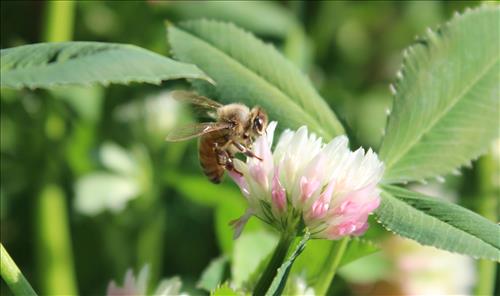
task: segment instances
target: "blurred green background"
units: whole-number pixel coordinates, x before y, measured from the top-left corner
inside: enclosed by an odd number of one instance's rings
[[[1,176],[0,180],[1,216],[1,240],[35,289],[43,294],[78,293],[86,295],[103,294],[110,279],[121,283],[127,268],[139,269],[144,263],[150,263],[153,281],[175,275],[182,276],[183,290],[199,294],[205,293],[196,287],[199,276],[211,260],[225,254],[235,259],[255,256],[231,239],[232,231],[227,222],[244,214],[245,202],[231,181],[215,187],[204,178],[198,165],[196,141],[169,143],[162,141],[170,130],[180,124],[195,120],[190,111],[176,104],[168,95],[169,90],[190,87],[184,80],[154,85],[68,87],[47,91],[24,91],[1,90]],[[306,73],[346,126],[353,148],[360,146],[377,148],[385,125],[386,111],[391,105],[390,85],[402,61],[402,51],[429,27],[445,22],[452,14],[479,2],[455,1],[362,1],[188,2],[152,1],[90,1],[71,3],[43,1],[2,1],[0,47],[4,48],[45,41],[80,40],[131,43],[169,56],[169,50],[165,35],[164,19],[174,22],[197,18],[211,18],[231,21],[273,44]],[[468,168],[462,176],[449,177],[444,189],[464,198],[456,201],[477,210],[474,197],[482,190],[478,169]],[[263,245],[274,243],[273,233],[256,220],[244,232],[257,232]],[[346,271],[333,294],[361,293],[347,282],[354,280]],[[2,294],[10,294],[2,281]],[[377,226],[373,226],[372,235],[378,237]]]

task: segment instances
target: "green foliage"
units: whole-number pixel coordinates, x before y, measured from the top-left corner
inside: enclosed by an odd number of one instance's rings
[[[393,270],[391,265],[392,263],[380,252],[370,255],[339,268],[338,272],[340,276],[344,279],[351,282],[358,283],[370,283],[384,280],[384,278],[387,278]]]
[[[271,119],[279,121],[281,128],[286,127],[294,129],[306,124],[312,131],[324,137],[329,138],[343,133],[343,128],[325,101],[321,98],[308,79],[292,64],[288,61],[273,47],[262,42],[249,33],[238,28],[231,24],[212,21],[202,20],[182,23],[177,26],[169,25],[168,30],[168,38],[176,57],[182,61],[198,65],[202,70],[215,80],[217,87],[215,88],[205,83],[195,83],[195,87],[204,94],[218,99],[224,102],[242,102],[251,105],[259,104],[265,108],[269,114]]]
[[[233,249],[235,244],[234,233],[234,229],[230,226],[230,222],[238,218],[243,214],[245,210],[245,206],[243,198],[238,195],[234,195],[239,199],[230,199],[216,207],[215,210],[215,229],[217,237],[218,243],[222,251],[226,254],[230,254]],[[260,221],[256,221],[256,219],[251,219],[247,224],[245,231],[253,229],[257,229],[261,228]]]
[[[244,214],[245,208],[245,201],[241,196],[240,192],[232,188],[222,185],[216,185],[209,183],[205,177],[196,177],[185,175],[169,175],[167,179],[168,183],[186,198],[201,205],[208,206],[215,209],[215,228],[219,245],[224,254],[231,254],[235,242],[233,236],[233,228],[229,226],[229,222]],[[245,230],[257,229],[261,228],[259,222],[250,220]]]
[[[328,255],[325,259],[314,285],[315,292],[322,295],[327,293],[332,283],[343,256],[347,248],[350,239],[349,237],[345,237],[333,243],[330,249]]]
[[[250,280],[252,274],[259,266],[259,264],[269,256],[278,243],[278,239],[274,233],[270,233],[266,231],[244,232],[237,240],[234,249],[232,259],[231,271],[233,283],[238,287],[242,287],[246,282]]]
[[[220,283],[222,283],[224,280],[228,270],[228,259],[225,255],[212,260],[208,266],[203,272],[200,279],[197,284],[197,287],[202,288],[208,291],[211,291],[216,289]]]
[[[236,190],[220,184],[220,186],[207,182],[209,180],[205,177],[174,174],[172,174],[167,176],[167,182],[186,197],[198,203],[208,206],[217,206],[235,200],[244,210],[244,200],[239,192]]]
[[[176,17],[183,19],[212,19],[230,22],[259,36],[271,38],[274,40],[280,40],[278,47],[282,48],[284,55],[301,69],[307,69],[310,65],[312,57],[312,50],[310,41],[305,34],[304,30],[290,10],[276,3],[265,1],[212,1],[203,2],[185,1],[172,2],[167,5],[156,5],[160,11],[164,11],[170,20],[171,11],[177,17],[172,16],[172,20],[176,20]]]
[[[500,59],[500,28],[497,23],[500,16],[500,6],[486,6],[456,16],[442,28],[435,32],[428,30],[425,37],[404,52],[405,60],[400,79],[396,85],[393,109],[389,118],[384,138],[379,155],[386,165],[385,181],[389,183],[419,180],[443,175],[479,156],[499,133]]]
[[[14,294],[15,295],[37,295],[29,283],[21,272],[18,267],[4,247],[0,242],[0,267],[0,274],[2,278],[6,283]]]
[[[307,247],[301,255],[295,262],[291,271],[297,274],[305,274],[307,279],[311,282],[314,282],[317,278],[322,270],[325,260],[328,256],[329,252],[338,241],[320,240],[312,240],[308,242]],[[380,250],[378,246],[369,241],[358,238],[350,240],[346,251],[339,264],[339,268],[365,256],[369,255]]]
[[[120,43],[79,42],[29,45],[1,50],[1,142],[0,209],[2,240],[36,291],[73,286],[72,257],[76,267],[77,294],[102,295],[111,279],[122,279],[128,268],[136,269],[148,261],[150,268],[150,292],[165,276],[180,275],[186,293],[199,295],[196,284],[216,295],[249,294],[268,264],[278,238],[259,220],[252,217],[237,241],[228,222],[243,214],[247,203],[231,181],[214,186],[200,173],[194,141],[174,144],[163,143],[166,130],[151,130],[149,123],[169,122],[169,129],[194,120],[169,104],[152,105],[144,104],[164,87],[133,82],[159,83],[167,79],[189,78],[198,91],[225,103],[239,101],[249,105],[260,104],[268,111],[272,120],[278,120],[280,129],[305,125],[328,140],[344,131],[329,108],[329,103],[345,121],[352,147],[374,147],[380,143],[380,131],[385,121],[384,111],[391,101],[386,83],[395,72],[400,51],[425,27],[440,23],[452,12],[477,3],[408,1],[352,5],[346,1],[305,2],[301,1],[187,2],[136,1],[125,4],[115,1],[78,3],[76,19],[69,4],[66,19],[50,14],[53,3],[3,1],[0,46],[6,48],[55,38],[70,39],[69,34],[43,35],[65,21],[69,26],[60,27],[78,40],[105,40]],[[429,33],[407,52],[381,154],[387,165],[385,183],[395,183],[444,175],[479,155],[498,131],[498,61],[499,43],[498,6],[493,8],[484,7],[458,16],[436,33]],[[439,248],[498,260],[497,227],[465,209],[398,188],[386,187],[378,215],[382,224],[398,234]],[[311,240],[298,258],[280,271],[280,275],[291,273],[283,294],[305,294],[304,287],[315,288],[317,294],[349,295],[352,284],[394,280],[393,253],[384,258],[366,238],[379,242],[390,234],[379,224],[380,232],[368,232],[363,239],[337,241]],[[487,196],[477,187],[492,186],[496,171],[484,173],[476,165],[445,187],[463,197]],[[484,215],[494,212],[495,206],[476,197],[460,201]],[[478,269],[476,276],[483,291],[494,291],[494,276]],[[54,237],[45,243],[26,244],[34,230],[41,229]],[[230,24],[207,20],[179,23],[194,18],[211,18],[231,22],[265,39],[271,46]],[[165,43],[163,23],[166,15],[177,24],[169,28],[170,47]],[[165,55],[170,48],[185,64],[128,44],[135,44]],[[51,206],[38,197],[57,196],[70,204]],[[186,87],[185,81],[170,81],[168,90]],[[61,225],[72,231],[54,232],[54,225]],[[62,234],[71,244],[57,244]],[[104,144],[117,143],[125,153]],[[1,290],[8,292],[7,281],[0,281]],[[275,286],[277,292],[285,283],[282,277]],[[208,73],[218,84],[209,85]],[[343,280],[331,281],[336,272]],[[57,253],[45,251],[50,244]],[[488,190],[494,199],[498,190]],[[64,275],[56,276],[46,266]],[[97,270],[92,262],[103,262]],[[67,207],[69,216],[59,214]],[[51,88],[42,92],[31,88]],[[295,67],[305,71],[310,80]],[[175,277],[174,287],[181,285]]]
[[[236,293],[231,287],[230,288],[228,283],[225,283],[215,289],[214,291],[209,294],[212,296],[236,296],[240,294]]]
[[[361,238],[355,238],[350,240],[346,251],[341,259],[338,267],[341,267],[359,259],[372,254],[376,252],[380,251],[380,248],[372,242],[365,240]]]
[[[500,260],[500,243],[499,238],[500,226],[465,208],[451,203],[445,202],[394,186],[385,186],[382,195],[382,202],[376,213],[380,223],[389,230],[401,236],[412,239],[424,245],[428,245],[452,252],[469,255],[475,258],[483,258],[498,261]]]
[[[195,66],[178,62],[133,45],[93,42],[64,42],[60,43],[44,43],[27,45],[6,49],[0,51],[1,64],[0,68],[1,74],[1,87],[18,88],[50,88],[60,85],[87,85],[95,83],[106,85],[111,83],[128,84],[132,82],[140,82],[160,84],[162,80],[185,78],[202,79],[210,82],[210,78]]]
[[[222,20],[234,23],[257,34],[272,37],[285,37],[293,26],[296,25],[292,15],[289,11],[277,3],[262,1],[239,1],[235,2],[227,1],[206,1],[202,2],[186,1],[177,1],[165,6],[164,11],[171,11],[178,15],[183,19],[191,19],[206,18]]]
[[[310,237],[310,233],[306,232],[297,246],[293,252],[285,262],[281,266],[278,270],[276,275],[271,284],[268,291],[266,292],[266,296],[275,296],[280,295],[285,287],[288,276],[291,270],[292,266],[294,262],[297,258],[304,250],[307,243]]]

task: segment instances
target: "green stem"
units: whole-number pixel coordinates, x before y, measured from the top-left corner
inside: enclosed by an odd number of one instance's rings
[[[151,289],[154,288],[154,285],[159,282],[161,273],[164,249],[165,230],[166,224],[165,222],[167,217],[165,208],[157,204],[156,209],[151,209],[143,214],[149,217],[155,217],[155,219],[150,219],[149,221],[145,221],[140,233],[139,232],[138,247],[138,271],[146,264],[149,266],[149,277],[146,290],[152,293]]]
[[[14,295],[37,295],[29,283],[23,275],[19,269],[2,244],[0,244],[0,272],[1,276],[10,288]]]
[[[41,194],[38,198],[36,224],[38,236],[37,247],[36,249],[37,253],[38,273],[40,277],[42,290],[42,294],[51,295],[61,294],[72,295],[76,295],[77,293],[71,244],[70,233],[68,222],[67,207],[66,198],[62,190],[56,185],[48,185],[44,187]]]
[[[482,259],[477,262],[477,266],[478,280],[475,288],[474,295],[493,295],[495,284],[496,272],[496,268],[497,262]]]
[[[257,296],[265,295],[277,273],[278,268],[282,265],[289,249],[295,237],[295,233],[283,232],[279,242],[270,261],[267,266],[256,285],[253,294]]]
[[[149,267],[149,276],[146,291],[153,292],[152,290],[159,282],[162,269],[163,261],[165,233],[167,214],[166,209],[161,202],[159,189],[161,182],[160,173],[164,167],[161,167],[161,161],[154,161],[164,156],[151,149],[149,153],[151,157],[144,157],[142,164],[142,175],[141,182],[145,192],[140,198],[140,203],[137,208],[141,217],[155,217],[155,219],[143,219],[138,236],[137,249],[137,258],[138,270],[147,264]]]
[[[495,172],[498,172],[498,164],[490,153],[480,159],[478,163],[478,180],[477,180],[479,187],[478,189],[477,212],[486,218],[493,221],[497,221],[497,215],[496,211],[498,204],[498,193],[492,181],[495,177]],[[493,295],[494,291],[496,274],[497,263],[489,260],[477,260],[477,265],[478,281],[477,281],[474,293],[476,295]]]
[[[72,250],[69,219],[66,196],[62,189],[57,184],[61,174],[60,168],[63,163],[62,152],[64,145],[64,132],[58,131],[54,132],[53,127],[50,123],[51,116],[57,120],[61,120],[59,114],[49,105],[49,113],[45,123],[47,128],[46,133],[48,139],[45,143],[46,154],[43,176],[40,181],[41,185],[36,207],[35,230],[37,237],[36,257],[38,270],[37,274],[40,279],[41,294],[54,295],[77,295],[77,289]],[[46,12],[43,25],[43,40],[47,42],[68,41],[72,39],[74,19],[74,1],[47,1],[46,6]],[[58,104],[54,100],[48,104]]]
[[[330,252],[326,261],[321,271],[317,282],[315,285],[315,291],[317,295],[326,295],[333,280],[340,262],[347,248],[349,242],[349,238],[347,237],[337,242],[331,247]]]
[[[46,11],[44,19],[44,30],[43,39],[47,42],[55,42],[68,41],[72,39],[73,32],[74,16],[74,1],[69,1],[47,1],[46,7]]]

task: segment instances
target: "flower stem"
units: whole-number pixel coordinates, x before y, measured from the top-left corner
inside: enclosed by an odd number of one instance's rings
[[[75,11],[74,7],[75,1],[48,1],[46,5],[46,10],[44,24],[44,30],[43,39],[48,42],[55,42],[66,41],[71,40],[73,35],[74,15]]]
[[[159,282],[162,267],[164,248],[165,231],[167,215],[166,209],[157,203],[156,204],[156,208],[144,212],[144,215],[154,216],[156,218],[149,221],[144,221],[139,236],[137,248],[138,254],[138,265],[139,271],[146,263],[149,267],[149,278],[147,284],[147,291],[152,293],[151,289],[154,288],[154,284]]]
[[[255,287],[253,294],[257,296],[265,295],[277,273],[278,268],[282,265],[289,249],[295,237],[295,233],[283,232],[279,242],[270,261]]]
[[[69,215],[66,194],[58,184],[62,174],[60,167],[63,167],[64,132],[51,132],[49,121],[51,117],[64,122],[60,114],[55,107],[58,103],[54,99],[47,103],[48,111],[45,121],[47,141],[45,141],[45,164],[40,181],[39,195],[36,200],[34,226],[37,237],[37,247],[35,248],[37,261],[37,274],[39,278],[41,294],[54,295],[77,295],[78,292],[73,257]],[[47,1],[43,25],[44,30],[42,38],[44,42],[71,41],[74,24],[74,1]]]
[[[477,180],[479,187],[477,191],[478,196],[477,205],[477,212],[486,218],[493,221],[497,220],[497,215],[496,211],[498,204],[498,199],[495,197],[498,196],[497,188],[495,188],[492,181],[495,177],[495,172],[499,171],[498,165],[491,153],[479,159],[478,166],[478,176]],[[477,261],[477,265],[478,280],[474,292],[475,295],[493,295],[496,275],[497,263],[489,260],[482,259]]]
[[[19,269],[2,244],[0,244],[0,272],[1,276],[13,293],[15,295],[37,295],[29,283],[23,275]]]
[[[326,295],[333,280],[340,262],[346,250],[349,240],[348,236],[343,239],[334,243],[330,250],[328,257],[320,273],[319,278],[315,286],[315,291],[317,295]]]
[[[46,184],[38,198],[36,207],[37,215],[36,219],[37,245],[36,249],[38,273],[40,280],[42,294],[53,295],[58,294],[77,295],[77,289],[72,250],[69,220],[67,209],[67,203],[65,194],[60,187],[54,184]]]

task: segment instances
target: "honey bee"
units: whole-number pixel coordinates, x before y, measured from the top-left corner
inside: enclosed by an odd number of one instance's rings
[[[263,160],[250,150],[253,142],[257,137],[264,134],[268,123],[268,118],[266,113],[261,107],[257,106],[250,109],[244,104],[236,103],[223,105],[208,98],[191,92],[181,91],[174,91],[171,96],[177,100],[190,103],[206,111],[205,112],[217,121],[212,122],[198,123],[174,129],[166,138],[167,141],[181,141],[190,139],[195,137],[199,137],[199,161],[204,173],[212,182],[217,184],[221,182],[225,170],[232,171],[242,175],[234,166],[233,160],[236,153],[242,153],[249,157],[254,157],[260,160]]]

